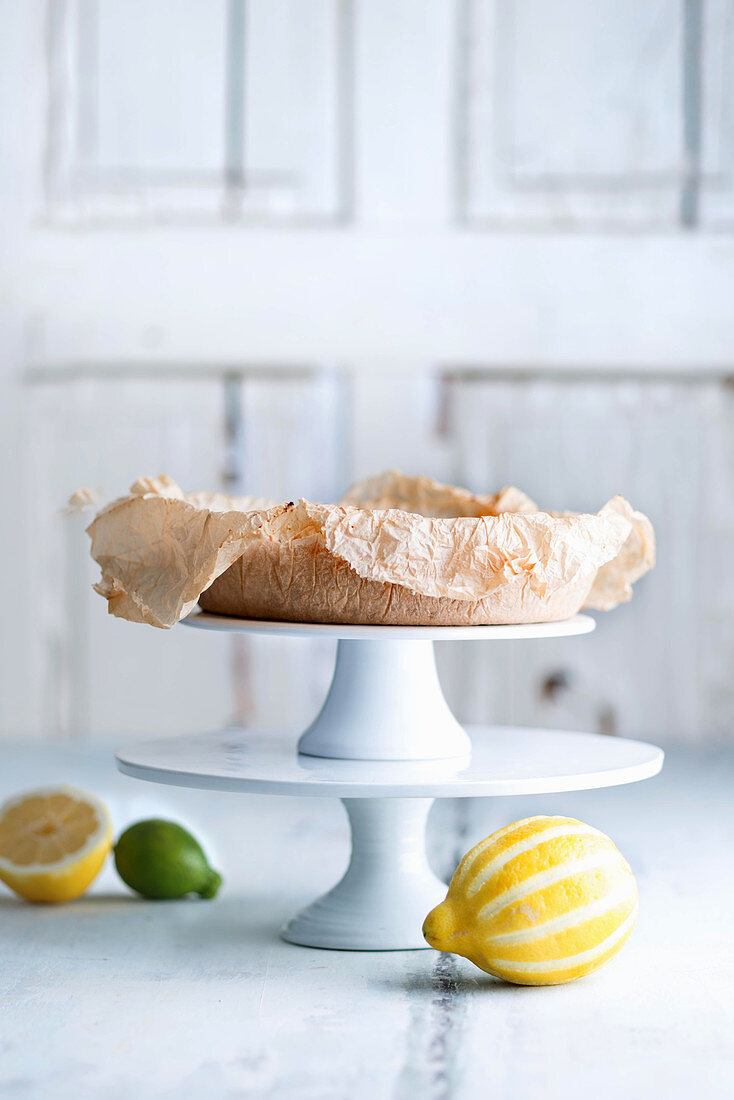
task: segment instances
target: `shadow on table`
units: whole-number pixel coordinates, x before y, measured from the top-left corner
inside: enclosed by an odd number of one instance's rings
[[[188,900],[188,906],[172,929],[177,945],[189,952],[204,954],[214,943],[219,951],[231,948],[237,949],[282,943],[279,933],[280,927],[292,913],[294,906],[287,904],[274,908],[272,894],[244,895],[217,898],[212,901]]]
[[[4,895],[0,896],[0,911],[11,911],[23,908],[29,913],[38,912],[68,912],[72,910],[79,915],[90,915],[97,912],[107,911],[112,907],[146,904],[146,899],[129,893],[119,893],[109,892],[86,895],[72,901],[57,903],[37,903],[27,901],[13,894]]]

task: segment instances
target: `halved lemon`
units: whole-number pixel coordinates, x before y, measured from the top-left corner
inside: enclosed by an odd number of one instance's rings
[[[28,792],[11,798],[0,807],[0,879],[24,899],[36,902],[62,902],[75,899],[85,892],[99,872],[111,847],[112,833],[108,811],[102,802],[86,792],[66,786]]]

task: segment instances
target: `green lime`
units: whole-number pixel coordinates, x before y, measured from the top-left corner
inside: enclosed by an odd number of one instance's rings
[[[160,819],[149,819],[133,824],[121,834],[114,848],[115,865],[120,876],[130,888],[145,897],[155,899],[176,899],[194,892],[204,898],[213,898],[222,884],[222,877],[210,867],[201,846],[188,831],[176,823]]]

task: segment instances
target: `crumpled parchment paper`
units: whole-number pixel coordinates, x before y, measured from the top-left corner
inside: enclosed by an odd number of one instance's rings
[[[439,483],[425,476],[408,476],[394,470],[354,483],[347,491],[340,503],[373,509],[400,509],[430,517],[444,518],[495,515],[505,512],[521,513],[538,511],[537,505],[517,488],[509,486],[492,495],[475,495],[464,489]]]
[[[129,495],[114,501],[100,511],[87,529],[92,541],[91,554],[101,567],[102,577],[94,589],[107,599],[109,612],[115,616],[164,628],[172,626],[194,608],[202,591],[242,553],[246,541],[242,536],[250,510],[267,507],[270,502],[255,498],[241,498],[202,493],[184,494],[172,479],[163,474],[157,478],[140,478],[131,487]]]
[[[114,615],[167,629],[190,612],[204,592],[211,590],[203,603],[214,610],[251,615],[254,600],[260,617],[293,617],[302,621],[317,613],[322,621],[405,621],[536,622],[569,617],[583,605],[605,610],[630,597],[632,582],[654,563],[654,539],[649,521],[617,496],[595,515],[541,513],[521,491],[509,487],[492,496],[478,496],[422,478],[412,479],[393,473],[352,486],[342,504],[330,505],[300,501],[283,505],[255,498],[184,492],[168,477],[140,478],[127,496],[111,503],[91,522],[92,555],[103,571],[96,587]]]

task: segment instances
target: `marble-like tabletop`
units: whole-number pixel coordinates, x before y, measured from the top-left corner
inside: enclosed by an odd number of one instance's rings
[[[433,806],[428,846],[437,872],[448,878],[462,853],[491,830],[530,813],[568,813],[609,832],[631,863],[641,888],[641,918],[630,942],[613,964],[577,984],[541,989],[514,987],[492,980],[464,960],[427,951],[372,953],[321,951],[287,944],[276,935],[279,924],[337,880],[349,850],[345,814],[338,800],[206,792],[149,785],[116,773],[111,746],[28,742],[0,742],[0,797],[48,782],[70,782],[97,792],[109,804],[117,831],[140,816],[170,816],[198,833],[226,884],[215,901],[145,902],[127,893],[109,863],[86,898],[62,908],[28,907],[3,890],[0,896],[0,1097],[9,1099],[235,1097],[313,1100],[576,1099],[687,1100],[734,1095],[734,750],[670,750],[661,776],[632,786],[567,794],[444,801]]]

